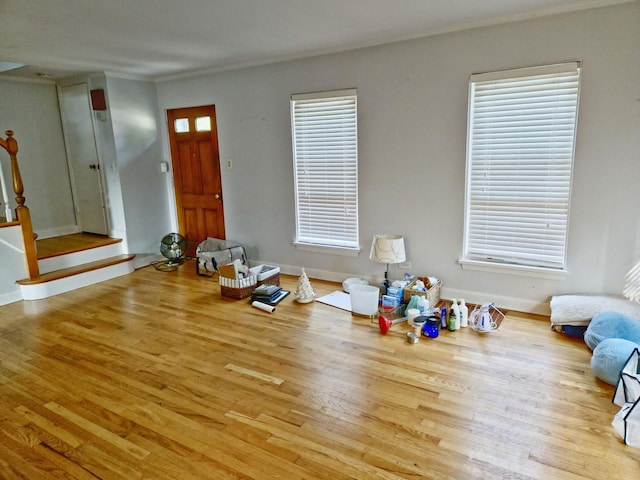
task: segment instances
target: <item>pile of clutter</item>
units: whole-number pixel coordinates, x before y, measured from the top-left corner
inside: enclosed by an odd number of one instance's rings
[[[414,295],[426,301],[434,304],[430,307],[435,307],[440,298],[440,289],[441,281],[436,277],[431,276],[425,277],[417,277],[406,272],[403,280],[397,280],[393,282],[389,286],[381,287],[381,304],[384,309],[395,308],[404,303],[408,303]],[[436,293],[429,299],[426,295],[429,291]],[[422,303],[420,308],[429,308],[429,305]]]

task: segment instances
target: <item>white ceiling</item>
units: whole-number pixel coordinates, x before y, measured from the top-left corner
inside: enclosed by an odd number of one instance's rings
[[[200,71],[211,71],[297,58],[379,44],[472,27],[631,1],[635,0],[178,0],[0,0],[0,61],[19,62],[28,66],[0,74],[6,76],[33,77],[39,72],[51,74],[53,79],[83,73],[101,71],[139,78],[158,79]]]

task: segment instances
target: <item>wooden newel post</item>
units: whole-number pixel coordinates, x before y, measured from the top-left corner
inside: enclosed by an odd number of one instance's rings
[[[30,279],[35,279],[39,277],[39,272],[35,238],[29,209],[25,206],[24,188],[17,160],[18,145],[16,140],[13,137],[13,131],[8,130],[4,133],[7,135],[7,139],[1,143],[10,155],[12,172],[13,188],[16,195],[15,199],[17,204],[16,211],[16,217],[21,226],[23,237],[25,256],[28,273]]]
[[[8,130],[4,133],[7,135],[6,144],[6,149],[10,155],[13,184],[13,188],[16,195],[16,200],[18,207],[24,206],[25,199],[23,195],[24,188],[17,160],[18,145],[16,140],[13,137],[14,132],[12,130]]]

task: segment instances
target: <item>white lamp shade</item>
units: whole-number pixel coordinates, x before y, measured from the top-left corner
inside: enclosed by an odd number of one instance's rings
[[[381,235],[374,235],[370,253],[370,260],[380,263],[393,264],[404,262],[406,259],[404,240],[403,236],[388,234],[383,234]]]

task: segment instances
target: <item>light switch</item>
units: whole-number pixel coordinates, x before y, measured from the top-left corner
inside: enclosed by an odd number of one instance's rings
[[[161,173],[165,173],[168,172],[168,163],[166,162],[160,162],[160,169]]]

